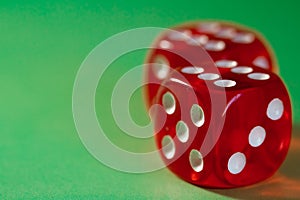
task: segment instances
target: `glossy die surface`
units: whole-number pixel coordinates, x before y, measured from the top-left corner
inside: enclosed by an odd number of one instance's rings
[[[284,160],[288,150],[291,134],[291,107],[288,94],[283,83],[277,75],[267,70],[256,67],[233,67],[220,75],[212,73],[209,69],[203,69],[201,73],[195,74],[187,74],[184,66],[180,71],[172,73],[159,89],[154,101],[164,107],[155,114],[156,140],[158,148],[162,149],[162,157],[169,169],[181,178],[193,184],[205,187],[222,188],[229,188],[249,185],[263,180],[274,174]],[[161,121],[166,114],[166,122],[162,125]],[[214,102],[220,100],[219,105]],[[225,98],[225,103],[221,101]]]
[[[237,65],[242,66],[258,67],[266,69],[270,71],[277,72],[277,65],[271,49],[265,40],[256,32],[252,30],[232,23],[209,21],[201,21],[199,22],[184,24],[173,29],[162,34],[153,44],[153,48],[149,53],[145,62],[148,63],[159,63],[161,66],[150,64],[145,70],[145,83],[154,82],[158,84],[148,84],[145,88],[146,103],[148,108],[152,105],[154,96],[156,95],[159,85],[170,73],[170,68],[175,68],[179,69],[185,66],[199,66],[207,69],[205,62],[207,56],[209,56],[212,61],[223,68],[229,68],[237,66]],[[203,53],[199,47],[203,48],[207,54]]]

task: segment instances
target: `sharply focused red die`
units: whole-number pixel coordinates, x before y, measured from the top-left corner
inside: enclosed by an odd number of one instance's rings
[[[159,85],[168,75],[171,67],[179,68],[187,65],[206,67],[203,63],[205,55],[201,51],[202,47],[209,55],[216,65],[221,66],[220,70],[239,65],[240,66],[254,66],[266,69],[276,73],[278,69],[275,57],[271,48],[264,38],[258,33],[248,28],[243,27],[239,25],[231,23],[211,21],[204,21],[185,24],[174,28],[175,31],[168,31],[162,34],[155,42],[152,49],[147,56],[146,63],[158,63],[162,65],[151,65],[145,69],[145,83],[154,82],[157,84],[148,84],[145,88],[145,93],[147,101],[146,103],[148,107],[152,105],[154,96],[156,95]]]
[[[189,182],[203,187],[224,188],[239,187],[259,182],[273,175],[283,162],[287,153],[291,136],[291,106],[289,96],[284,84],[276,74],[276,64],[271,52],[256,33],[247,31],[232,24],[208,23],[200,23],[181,27],[184,34],[173,33],[164,35],[155,42],[163,49],[155,49],[150,52],[147,60],[148,66],[145,71],[146,82],[154,82],[159,84],[146,84],[147,106],[155,104],[161,105],[160,109],[156,107],[153,117],[154,121],[157,145],[168,168],[181,178]],[[189,40],[189,36],[196,37],[196,40]],[[177,53],[188,57],[180,57]]]

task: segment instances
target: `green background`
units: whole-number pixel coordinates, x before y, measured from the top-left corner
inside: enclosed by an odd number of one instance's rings
[[[300,48],[299,2],[295,0],[275,1],[225,1],[221,0],[207,1],[115,1],[111,3],[104,1],[80,1],[54,1],[48,2],[26,1],[0,1],[0,88],[1,92],[0,103],[1,107],[0,124],[0,199],[119,199],[202,199],[243,198],[252,198],[259,197],[272,198],[300,197],[299,153],[300,149],[299,128],[295,125],[291,150],[285,163],[276,175],[264,183],[247,188],[231,190],[206,190],[189,184],[179,179],[166,169],[146,174],[130,174],[116,171],[101,164],[88,153],[80,141],[75,128],[72,115],[72,90],[77,71],[84,59],[92,49],[102,41],[114,34],[133,28],[149,26],[168,27],[187,21],[199,19],[218,19],[234,21],[254,28],[263,33],[275,50],[279,63],[281,75],[289,89],[293,104],[294,122],[300,122],[299,48]],[[129,142],[130,138],[124,135],[115,125],[109,111],[109,100],[112,87],[121,75],[137,64],[143,63],[145,52],[141,51],[127,55],[114,63],[100,82],[105,86],[105,91],[96,96],[98,117],[106,113],[107,117],[101,122],[109,133],[108,137],[119,146],[128,150],[143,151],[154,148],[152,139],[139,142]],[[129,106],[134,120],[140,124],[145,124],[147,119],[141,100],[140,90],[135,93]],[[103,98],[100,103],[99,95]]]

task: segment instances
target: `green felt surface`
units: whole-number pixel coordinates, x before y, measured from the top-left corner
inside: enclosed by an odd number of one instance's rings
[[[179,179],[166,169],[144,174],[130,174],[117,171],[103,165],[92,157],[81,143],[74,124],[72,113],[72,90],[77,71],[84,59],[93,48],[109,36],[128,29],[147,26],[169,27],[189,20],[213,18],[235,21],[254,28],[262,32],[272,45],[278,58],[281,75],[289,89],[293,104],[294,122],[300,122],[299,48],[300,44],[299,35],[300,30],[299,1],[294,0],[276,1],[263,1],[259,0],[245,1],[165,1],[115,1],[110,3],[106,1],[56,1],[25,1],[0,1],[0,88],[1,92],[0,105],[0,199],[174,199],[202,199],[253,198],[257,197],[274,198],[300,197],[300,182],[299,167],[300,137],[299,128],[295,128],[291,151],[280,172],[267,182],[253,187],[233,190],[206,190],[189,184]],[[116,62],[107,72],[102,81],[106,88],[102,94],[96,93],[96,105],[98,116],[110,112],[108,105],[112,87],[119,77],[133,66],[143,62],[145,52],[141,51],[129,55]],[[108,114],[101,122],[105,126],[111,140],[121,147],[142,152],[154,148],[152,139],[131,142],[113,123],[111,115]],[[130,104],[130,109],[134,120],[144,125],[148,120],[143,107],[140,91],[136,91]],[[100,94],[104,102],[97,101]]]

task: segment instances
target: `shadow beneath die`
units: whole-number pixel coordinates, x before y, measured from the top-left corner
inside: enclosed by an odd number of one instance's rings
[[[231,189],[209,189],[209,191],[222,195],[234,198],[243,199],[300,199],[300,125],[294,126],[293,130],[291,143],[289,151],[285,161],[282,165],[277,173],[273,176],[265,181],[255,185],[241,188]]]

